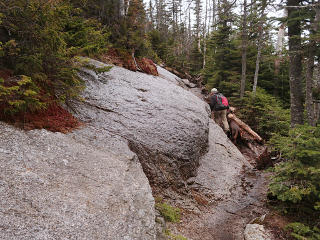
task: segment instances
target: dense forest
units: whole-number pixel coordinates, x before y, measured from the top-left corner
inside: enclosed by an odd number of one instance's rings
[[[320,4],[314,0],[285,0],[281,1],[259,0],[192,0],[157,0],[145,2],[141,0],[0,0],[0,119],[11,122],[23,118],[28,114],[44,111],[54,104],[67,104],[70,100],[78,97],[85,84],[77,77],[77,70],[81,65],[77,59],[78,56],[87,56],[103,60],[112,53],[123,60],[148,58],[159,64],[175,69],[208,90],[215,87],[222,91],[230,100],[231,104],[237,108],[241,119],[267,140],[272,151],[282,160],[270,171],[274,172],[269,188],[269,197],[271,206],[276,206],[278,212],[289,215],[293,222],[287,228],[296,239],[320,239],[320,131],[319,122],[320,100]]]

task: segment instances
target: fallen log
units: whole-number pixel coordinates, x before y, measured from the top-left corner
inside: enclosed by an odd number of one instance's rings
[[[231,134],[230,138],[232,141],[238,148],[251,164],[252,164],[259,170],[272,165],[273,164],[267,147],[263,144],[264,142],[262,138],[255,132],[245,123],[234,115],[235,108],[230,107],[230,112],[232,113],[227,114],[227,119],[229,123]]]
[[[260,143],[264,142],[263,141],[263,139],[255,132],[246,124],[238,118],[234,115],[236,114],[229,114],[228,113],[227,118],[230,122],[231,120],[237,122],[235,123],[239,126],[240,130],[241,137],[242,137],[246,134],[243,132],[246,132],[250,134],[253,138],[252,140],[256,141]]]

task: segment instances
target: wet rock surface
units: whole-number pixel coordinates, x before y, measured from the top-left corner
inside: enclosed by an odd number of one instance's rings
[[[92,127],[84,128],[68,135],[37,130],[25,132],[2,123],[0,123],[0,219],[0,239],[114,239],[118,240],[127,239],[155,239],[155,223],[154,202],[148,181],[135,154],[130,151],[125,140],[100,129]]]
[[[183,204],[179,205],[185,210],[180,224],[176,225],[169,225],[177,234],[181,234],[191,240],[244,240],[244,229],[249,222],[256,217],[268,212],[265,205],[267,186],[267,178],[268,174],[257,171],[250,165],[248,161],[225,135],[220,127],[212,121],[209,122],[209,143],[208,152],[201,158],[196,177],[188,179],[188,183],[190,186],[193,198],[196,204]],[[267,235],[273,240],[272,235]],[[190,202],[185,200],[183,202]]]
[[[209,202],[211,196],[207,197],[203,194],[199,193],[200,197],[207,199],[206,203],[199,207],[199,211],[185,211],[181,223],[177,226],[171,226],[177,233],[181,234],[191,240],[243,240],[245,236],[244,231],[247,225],[251,220],[268,212],[268,211],[265,205],[265,196],[267,184],[266,176],[263,174],[253,172],[249,170],[246,170],[250,176],[242,177],[232,191],[229,197]],[[277,239],[270,234],[270,239]]]

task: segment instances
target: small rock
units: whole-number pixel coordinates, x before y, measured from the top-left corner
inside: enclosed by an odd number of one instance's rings
[[[271,235],[267,230],[265,230],[263,225],[255,224],[247,224],[247,225],[244,232],[245,240],[272,240]]]

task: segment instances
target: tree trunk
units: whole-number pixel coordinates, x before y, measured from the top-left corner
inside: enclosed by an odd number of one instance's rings
[[[275,60],[275,75],[277,76],[279,74],[279,70],[281,59],[281,53],[283,46],[283,42],[284,38],[285,28],[286,24],[282,24],[279,29],[278,34],[277,40],[276,51],[277,56]]]
[[[208,9],[207,4],[208,6],[208,0],[206,0],[205,17],[204,21],[203,40],[203,64],[202,68],[204,69],[205,68],[206,60],[206,43],[207,29],[208,13]]]
[[[202,17],[201,6],[201,0],[195,0],[195,19],[196,23],[195,24],[195,29],[197,38],[198,50],[201,54],[202,53],[201,46],[201,36],[200,38],[201,32],[201,21]]]
[[[256,65],[254,77],[253,92],[254,96],[256,95],[256,91],[258,79],[259,69],[261,54],[263,42],[263,27],[265,15],[264,13],[266,5],[266,0],[264,0],[263,3],[262,8],[262,12],[259,26],[258,47],[258,51],[256,61]]]
[[[244,0],[244,7],[243,20],[242,40],[242,72],[241,79],[240,94],[240,98],[243,98],[245,89],[246,79],[246,69],[247,51],[247,0]]]
[[[212,0],[212,5],[213,3],[212,8],[212,24],[213,28],[212,26],[212,31],[215,31],[216,29],[216,13],[217,9],[215,8],[217,8],[216,4],[216,0]]]
[[[298,124],[303,124],[304,120],[303,119],[303,109],[302,74],[302,58],[301,35],[301,23],[299,19],[299,9],[290,7],[288,9],[288,25],[289,47],[289,60],[290,64],[289,69],[290,96],[291,122],[291,126],[293,127]],[[287,0],[287,6],[298,6],[300,1],[298,0]]]
[[[316,91],[320,91],[320,64],[319,61],[315,67],[314,76],[315,84],[314,88],[318,90]],[[314,100],[314,120],[316,126],[320,118],[320,100]]]
[[[254,77],[253,92],[254,97],[256,95],[256,91],[258,79],[259,67],[261,55],[262,45],[262,39],[261,40],[259,36],[258,45],[258,51],[256,61],[256,65]],[[262,36],[260,37],[262,38]]]
[[[319,27],[318,25],[320,18],[320,9],[316,7],[315,11],[316,11],[315,19],[312,21],[311,25],[312,29],[310,31],[310,38],[308,48],[308,54],[306,70],[306,96],[305,103],[306,101],[305,107],[306,105],[307,116],[308,122],[311,126],[315,126],[316,125],[315,116],[315,109],[314,105],[312,92],[313,86],[313,78],[314,66],[316,47],[316,43],[314,39],[312,39],[313,35],[317,32]]]
[[[313,76],[314,62],[316,46],[314,41],[312,39],[308,47],[308,56],[306,66],[306,96],[305,103],[307,114],[308,123],[312,126],[314,126],[314,117],[313,98],[312,94],[313,84]]]
[[[151,24],[151,29],[153,29],[154,25],[153,10],[152,1],[150,0],[149,3],[149,16]]]
[[[278,94],[278,86],[279,78],[280,64],[282,60],[282,52],[284,39],[286,23],[283,23],[279,28],[277,39],[276,50],[276,57],[274,63],[274,95],[277,96]],[[284,13],[282,17],[287,18],[288,14],[287,9],[284,9]]]
[[[129,9],[130,5],[130,0],[127,0],[125,7],[125,16],[129,15],[128,14]]]
[[[120,0],[119,3],[119,13],[120,17],[123,17],[125,14],[125,4],[124,0]]]

